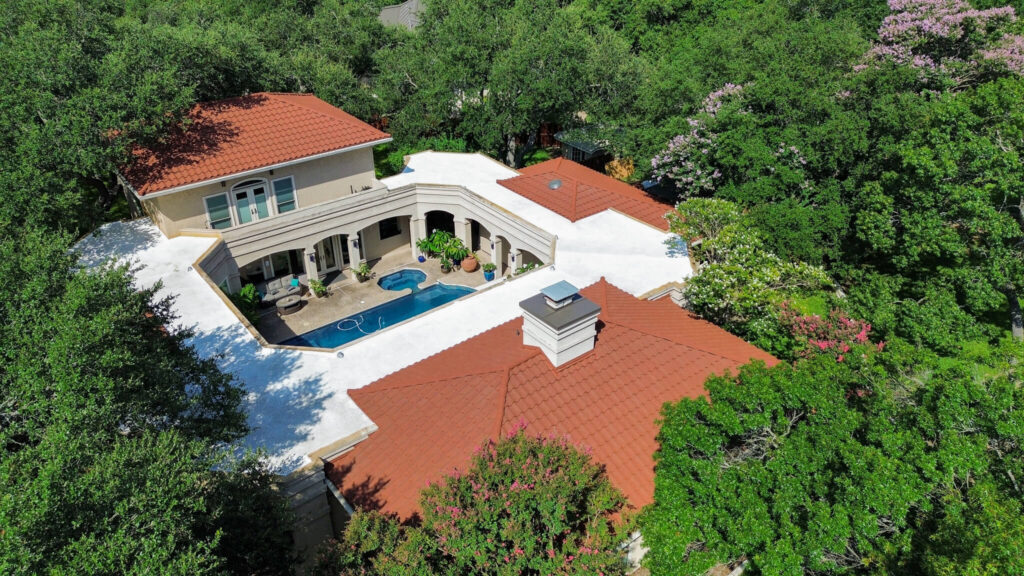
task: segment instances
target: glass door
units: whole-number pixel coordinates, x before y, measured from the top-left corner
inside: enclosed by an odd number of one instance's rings
[[[338,269],[337,254],[336,246],[337,236],[332,236],[318,243],[316,247],[318,271],[324,273],[334,271]]]
[[[269,216],[269,208],[265,186],[260,185],[258,186],[235,190],[234,193],[235,205],[239,223],[243,225]]]

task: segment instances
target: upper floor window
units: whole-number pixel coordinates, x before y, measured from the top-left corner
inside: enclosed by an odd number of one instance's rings
[[[213,229],[223,229],[232,227],[232,218],[227,194],[222,193],[217,195],[209,196],[204,199],[210,227]]]
[[[272,182],[276,204],[276,209],[279,214],[291,211],[297,208],[293,179],[289,176],[284,178],[277,179]]]

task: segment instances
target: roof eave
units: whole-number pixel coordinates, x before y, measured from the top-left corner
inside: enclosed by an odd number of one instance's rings
[[[151,199],[212,184],[220,181],[253,175],[270,170],[274,170],[305,162],[379,145],[390,142],[394,139],[389,135],[388,137],[352,146],[342,148],[260,167],[240,172],[228,174],[205,180],[162,190],[147,193],[140,195],[126,178],[122,178],[138,199]]]

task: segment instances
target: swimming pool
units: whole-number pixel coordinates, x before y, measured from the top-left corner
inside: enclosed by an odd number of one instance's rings
[[[404,269],[381,277],[377,282],[380,287],[386,290],[399,291],[410,289],[414,292],[419,291],[419,284],[425,281],[427,276],[423,271],[414,269]]]
[[[282,342],[281,345],[333,348],[343,345],[380,330],[399,323],[476,291],[470,287],[435,284],[356,314],[328,324]]]

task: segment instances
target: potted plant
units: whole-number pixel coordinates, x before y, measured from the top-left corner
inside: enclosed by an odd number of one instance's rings
[[[445,256],[442,256],[440,263],[441,268],[442,272],[446,274],[450,272],[453,266],[453,262]]]
[[[417,258],[420,263],[426,262],[427,257],[433,256],[431,237],[419,239],[416,243],[416,247],[420,253]]]
[[[458,263],[460,264],[469,256],[470,252],[468,249],[459,238],[448,235],[447,241],[443,247],[442,252],[443,256],[449,260],[453,264]]]
[[[363,262],[358,266],[353,269],[354,274],[359,282],[364,282],[374,276],[367,262]]]
[[[483,273],[484,277],[486,281],[492,281],[495,277],[496,264],[488,262],[482,265]]]
[[[326,297],[329,293],[327,287],[318,279],[314,279],[309,281],[309,286],[314,295],[318,298]]]
[[[469,272],[474,272],[477,268],[479,264],[475,254],[470,251],[463,259],[461,262],[461,267],[464,271]]]

